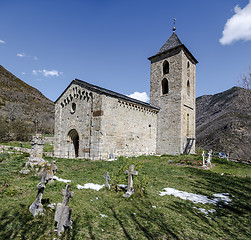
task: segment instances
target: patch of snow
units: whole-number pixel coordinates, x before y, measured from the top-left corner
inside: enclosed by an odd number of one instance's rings
[[[125,189],[127,188],[127,185],[123,184],[118,184],[119,187]]]
[[[109,217],[107,215],[101,214],[99,215],[102,217]]]
[[[214,194],[212,195],[216,198],[210,199],[207,196],[196,194],[186,192],[177,190],[173,188],[164,188],[165,191],[159,193],[160,196],[168,195],[172,195],[176,197],[178,197],[185,200],[189,200],[195,203],[209,204],[213,204],[215,205],[220,202],[223,202],[227,204],[232,201],[229,197],[225,196],[230,194],[222,193],[218,194]]]
[[[53,176],[53,179],[58,181],[66,183],[71,182],[71,180],[68,180],[60,178],[56,176]]]
[[[228,193],[220,193],[218,194],[213,194],[214,197],[220,201],[225,202],[223,203],[227,204],[231,202],[233,200],[228,197],[230,194]]]
[[[104,230],[105,229],[101,229],[102,233]]]
[[[78,184],[77,187],[79,189],[92,189],[98,191],[106,185],[101,185],[92,183],[88,183],[83,186]]]
[[[152,208],[156,208],[156,206],[152,206]]]
[[[207,215],[210,213],[217,212],[215,211],[217,210],[213,209],[208,210],[208,211],[203,208],[199,208],[195,207],[194,208]]]
[[[114,158],[112,158],[107,160],[105,161],[116,161],[118,159]]]
[[[98,197],[96,197],[96,200],[98,200]]]

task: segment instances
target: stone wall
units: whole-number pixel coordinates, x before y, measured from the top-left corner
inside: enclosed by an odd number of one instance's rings
[[[56,115],[55,124],[55,132],[54,153],[56,157],[73,158],[79,157],[82,158],[88,158],[94,160],[111,158],[122,155],[131,156],[145,154],[153,154],[156,150],[156,139],[157,111],[139,104],[122,101],[116,98],[95,92],[84,88],[73,83],[64,93],[57,102],[55,108]],[[79,149],[76,154],[76,147]]]
[[[151,67],[151,80],[150,99],[150,103],[160,108],[160,111],[158,115],[157,146],[156,150],[157,154],[179,154],[182,152],[183,148],[181,141],[181,94],[182,64],[181,58],[182,58],[180,50],[176,50],[167,52],[167,53],[157,57],[152,60]],[[164,94],[162,92],[162,80],[165,78],[168,82],[168,93]],[[169,63],[169,73],[163,75],[163,64],[167,59]]]
[[[141,105],[114,98],[107,96],[103,96],[103,105],[104,115],[102,123],[102,142],[101,146],[104,158],[110,157],[114,157],[122,155],[129,156],[134,156],[146,154],[147,155],[156,153],[156,141],[157,119],[157,111],[150,108],[145,107]]]
[[[196,88],[195,90],[196,82],[196,66],[189,58],[185,53],[186,52],[182,51],[182,86],[181,90],[182,102],[182,125],[181,123],[182,129],[182,143],[185,149],[186,142],[187,142],[186,138],[195,138],[195,131],[196,125],[195,127],[196,111],[196,92],[195,94]],[[195,143],[194,143],[190,153],[195,153]]]
[[[183,153],[187,141],[187,137],[195,137],[195,66],[183,50],[181,47],[169,51],[161,55],[158,55],[151,59],[151,74],[150,103],[160,108],[158,115],[157,138],[157,145],[156,150],[157,154],[174,154],[174,155]],[[162,87],[162,83],[163,79],[166,79],[168,83],[168,93],[163,94]],[[167,60],[169,64],[169,72],[165,74],[162,68]],[[189,62],[189,70],[187,67],[187,62]],[[189,79],[189,92],[187,85]],[[191,152],[194,152],[194,145]]]

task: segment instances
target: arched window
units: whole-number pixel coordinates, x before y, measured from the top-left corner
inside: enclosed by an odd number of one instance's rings
[[[168,93],[169,91],[168,81],[165,77],[162,81],[162,93],[163,95]]]
[[[169,62],[167,61],[165,61],[163,65],[163,74],[168,74],[169,72]]]
[[[190,83],[188,79],[187,82],[187,95],[190,96]]]
[[[190,66],[189,60],[187,63],[187,68],[191,67]]]

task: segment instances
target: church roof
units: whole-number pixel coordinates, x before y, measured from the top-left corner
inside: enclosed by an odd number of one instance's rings
[[[172,35],[170,37],[160,49],[154,56],[147,58],[150,60],[151,60],[157,56],[158,56],[167,52],[173,49],[180,47],[182,47],[185,51],[192,59],[195,63],[195,64],[199,62],[196,59],[186,47],[180,40],[175,32],[175,30]]]
[[[170,37],[161,48],[158,52],[157,54],[160,54],[165,52],[169,50],[183,45],[182,43],[175,32],[173,32],[173,33]]]
[[[76,84],[89,90],[100,94],[104,94],[113,97],[123,100],[141,105],[155,110],[159,110],[160,109],[156,107],[145,102],[135,99],[119,93],[103,88],[86,82],[78,79],[74,79],[70,84],[60,96],[55,102],[56,103],[70,86],[73,84]]]

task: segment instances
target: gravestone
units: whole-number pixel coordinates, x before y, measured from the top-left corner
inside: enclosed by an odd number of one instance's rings
[[[45,188],[45,184],[41,182],[39,182],[38,186],[37,184],[38,192],[36,198],[36,199],[31,205],[29,208],[29,210],[33,215],[34,217],[39,214],[43,214],[43,206],[41,202],[43,194]],[[41,176],[42,179],[45,179],[45,176]]]
[[[56,230],[54,231],[57,231],[59,237],[61,235],[61,231],[62,233],[67,227],[71,227],[72,223],[71,219],[70,221],[72,209],[68,207],[69,199],[69,198],[73,198],[74,193],[70,191],[70,184],[68,184],[67,183],[65,191],[63,188],[62,193],[62,194],[64,197],[62,203],[58,203],[57,206],[57,207],[54,220],[57,222]]]
[[[202,154],[203,160],[203,167],[206,167],[205,160],[205,153],[204,150]]]
[[[46,162],[45,161],[42,157],[43,153],[44,140],[42,134],[36,134],[36,135],[32,137],[31,145],[31,149],[30,156],[27,161],[25,166],[27,167],[30,166],[33,168],[36,165],[42,165]]]
[[[58,169],[55,163],[57,162],[53,161],[52,162],[50,165],[48,162],[45,162],[45,164],[41,171],[40,171],[38,175],[40,179],[40,182],[44,183],[45,185],[49,182],[53,182],[53,177],[57,170]]]
[[[56,164],[55,166],[55,161],[52,161],[52,163],[50,165],[47,161],[41,171],[39,172],[38,176],[40,180],[39,184],[37,185],[38,191],[36,198],[36,199],[31,205],[29,208],[29,210],[33,215],[34,217],[39,214],[42,214],[43,212],[43,206],[41,202],[44,190],[46,186],[46,185],[49,181],[53,181],[53,177],[57,169]]]
[[[125,173],[128,174],[128,181],[127,192],[122,196],[125,197],[129,197],[134,193],[133,184],[133,175],[138,175],[138,171],[134,171],[134,165],[130,165],[129,168],[129,170],[126,170]]]
[[[105,187],[109,189],[110,189],[110,185],[109,182],[111,179],[110,175],[109,177],[109,172],[105,172],[107,173],[104,175],[105,181],[106,179]]]
[[[207,167],[212,167],[211,158],[212,154],[212,150],[210,150],[208,154],[207,165]]]

